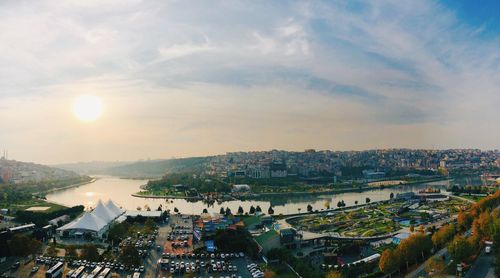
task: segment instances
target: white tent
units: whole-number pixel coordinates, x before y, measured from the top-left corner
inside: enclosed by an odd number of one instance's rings
[[[91,213],[85,213],[82,217],[58,229],[59,230],[86,230],[95,232],[99,232],[102,228],[106,226],[107,224],[105,221]]]
[[[107,209],[115,213],[117,216],[123,214],[124,212],[124,210],[123,210],[116,205],[115,203],[110,200],[108,200],[105,205]]]
[[[93,211],[92,210],[92,214],[108,223],[117,217],[118,215],[117,213],[110,210],[107,207],[106,208],[100,200],[97,205]]]

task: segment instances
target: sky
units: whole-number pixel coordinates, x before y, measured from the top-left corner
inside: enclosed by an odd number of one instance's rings
[[[0,1],[0,149],[8,149],[11,159],[51,164],[76,161],[109,160],[128,160],[213,155],[231,151],[327,149],[334,150],[357,150],[383,148],[467,148],[498,149],[500,145],[500,1],[482,0],[481,5],[467,0],[291,1],[30,1]],[[101,99],[104,109],[101,117],[94,122],[83,122],[73,115],[72,104],[81,95],[92,95]]]

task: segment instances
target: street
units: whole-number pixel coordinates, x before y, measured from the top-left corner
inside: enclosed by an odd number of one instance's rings
[[[494,255],[492,254],[486,254],[483,249],[480,255],[465,276],[467,278],[494,278],[494,270],[493,266],[495,261]]]

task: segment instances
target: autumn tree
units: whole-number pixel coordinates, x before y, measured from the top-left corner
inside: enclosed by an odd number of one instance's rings
[[[335,271],[331,271],[327,273],[326,278],[342,278],[344,277],[341,272]]]
[[[383,251],[379,261],[379,267],[382,272],[387,275],[390,275],[399,269],[400,263],[400,259],[395,250],[389,248]]]
[[[428,273],[430,277],[446,277],[446,265],[443,259],[438,257],[434,257],[429,260],[429,261],[425,267],[426,272]]]
[[[444,247],[448,242],[452,240],[456,233],[456,229],[454,224],[450,224],[442,227],[437,231],[433,234],[432,239],[433,244],[438,248]]]

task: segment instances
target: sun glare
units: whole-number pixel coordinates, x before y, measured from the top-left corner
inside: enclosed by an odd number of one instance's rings
[[[80,120],[85,122],[89,122],[97,120],[101,115],[103,111],[103,106],[101,100],[95,96],[86,95],[78,97],[74,102],[73,107],[73,112],[76,117]]]

